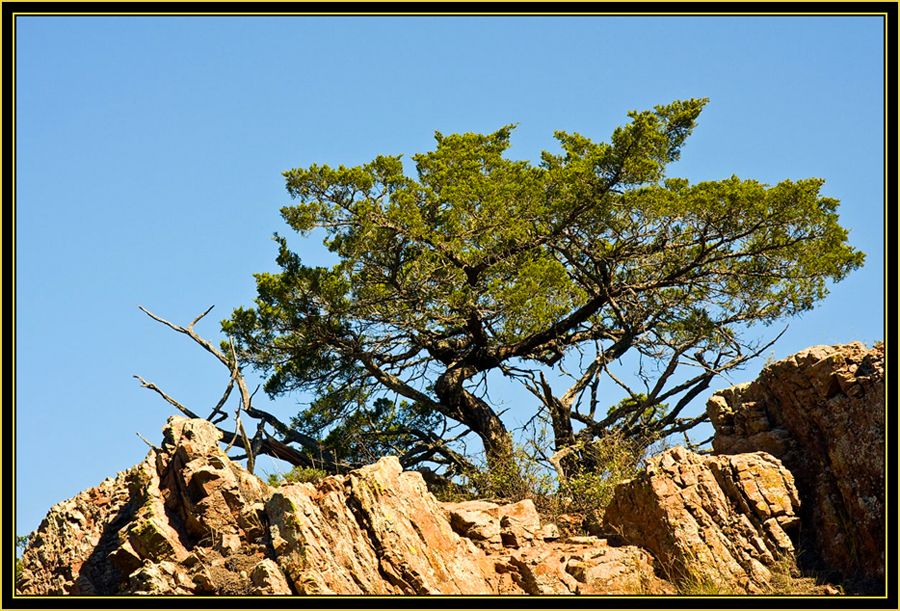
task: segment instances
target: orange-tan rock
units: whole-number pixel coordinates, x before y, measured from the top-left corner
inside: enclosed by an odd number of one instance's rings
[[[645,471],[619,486],[591,536],[563,536],[555,523],[542,520],[530,499],[507,505],[483,501],[440,503],[428,492],[420,472],[404,472],[396,458],[389,457],[343,476],[327,477],[318,482],[270,487],[229,459],[221,449],[219,433],[208,421],[172,417],[163,430],[163,447],[151,450],[143,462],[52,508],[21,557],[22,573],[16,584],[16,595],[208,594],[231,595],[370,594],[532,594],[536,595],[675,594],[688,578],[747,593],[767,592],[774,568],[795,567],[797,545],[809,547],[824,566],[876,583],[858,588],[865,593],[884,587],[884,351],[857,344],[815,347],[765,368],[757,381],[715,393],[706,408],[716,429],[715,456],[702,456],[677,447],[649,460]],[[559,515],[556,520],[567,535],[582,527],[578,516]],[[836,593],[831,586],[821,586],[819,593]]]
[[[765,453],[745,454],[734,456],[701,456],[679,446],[649,460],[646,470],[633,479],[619,484],[604,514],[604,530],[619,534],[627,542],[648,549],[675,579],[704,581],[751,593],[762,593],[770,582],[772,566],[794,556],[794,547],[790,535],[795,533],[800,524],[797,514],[799,501],[791,474],[778,460]]]
[[[655,575],[654,560],[646,551],[630,546],[612,547],[603,539],[560,541],[557,526],[543,523],[531,500],[505,505],[483,502],[441,505],[428,491],[419,472],[403,472],[397,459],[391,456],[344,476],[327,477],[318,482],[268,486],[233,462],[220,450],[217,430],[207,421],[172,417],[165,428],[162,448],[152,450],[144,461],[119,476],[52,508],[22,558],[23,572],[16,589],[22,595],[71,594],[214,594],[237,595],[367,594],[595,594],[630,592],[633,587],[655,592],[672,592],[674,588]]]
[[[847,577],[865,578],[884,584],[885,522],[885,398],[883,345],[871,350],[858,342],[835,346],[815,346],[765,367],[755,381],[715,393],[706,406],[716,433],[712,444],[718,454],[734,454],[763,450],[777,456],[794,475],[802,503],[800,516],[804,524],[802,546],[808,562],[819,568],[838,569]]]

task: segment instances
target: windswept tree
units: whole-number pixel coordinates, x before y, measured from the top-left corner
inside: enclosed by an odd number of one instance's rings
[[[255,307],[236,309],[222,328],[234,342],[236,359],[264,372],[266,393],[275,396],[301,390],[313,399],[288,425],[269,419],[281,443],[294,444],[303,456],[327,455],[336,463],[363,459],[361,448],[401,452],[408,467],[426,461],[460,466],[467,457],[451,449],[450,437],[473,432],[481,440],[489,466],[509,459],[513,440],[488,392],[489,374],[500,373],[525,385],[535,395],[534,413],[543,412],[552,425],[555,447],[572,465],[588,458],[579,448],[612,430],[626,437],[654,439],[691,429],[707,417],[684,415],[686,407],[717,377],[759,354],[764,347],[750,336],[753,323],[766,325],[811,309],[827,294],[826,281],[838,281],[863,263],[864,255],[851,247],[837,216],[838,200],[819,195],[824,180],[814,178],[769,185],[736,177],[695,184],[665,175],[666,166],[677,159],[707,100],[692,99],[629,114],[630,122],[614,131],[608,143],[596,143],[582,135],[556,132],[560,153],[543,152],[539,165],[503,158],[515,126],[506,126],[491,134],[436,135],[436,150],[413,156],[415,178],[406,173],[400,156],[381,156],[360,167],[313,166],[285,171],[287,190],[297,203],[280,211],[287,224],[304,237],[324,228],[326,247],[339,258],[334,267],[308,267],[277,233],[279,273],[258,273]],[[641,356],[633,379],[614,376],[609,364],[629,353]],[[623,389],[628,398],[616,402],[598,390],[602,378]]]

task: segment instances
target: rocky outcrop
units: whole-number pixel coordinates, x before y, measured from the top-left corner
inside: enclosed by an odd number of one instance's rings
[[[804,525],[802,546],[809,562],[841,571],[845,578],[867,578],[884,584],[885,520],[885,400],[883,346],[870,350],[858,342],[845,345],[813,347],[765,367],[756,381],[717,392],[706,406],[716,433],[712,444],[717,454],[735,454],[763,450],[777,457],[793,473],[801,501],[800,516]]]
[[[171,594],[208,593],[253,594],[270,587],[261,576],[267,567],[256,568],[268,554],[262,501],[267,497],[267,486],[228,459],[218,447],[219,432],[207,421],[169,418],[162,448],[151,450],[144,461],[124,473],[51,508],[22,558],[23,574],[16,587],[20,593],[59,594]]]
[[[528,499],[504,506],[482,500],[443,504],[443,508],[454,531],[474,542],[490,560],[498,573],[511,579],[503,590],[515,594],[516,587],[528,594],[675,594],[675,587],[657,576],[658,563],[646,550],[633,546],[613,546],[607,539],[594,536],[563,536],[554,523],[543,523],[532,501]]]
[[[205,594],[250,595],[361,594],[669,594],[684,590],[684,580],[702,581],[720,592],[769,593],[772,579],[796,571],[796,550],[815,551],[814,561],[884,588],[884,352],[857,345],[812,348],[765,368],[757,381],[716,393],[706,406],[716,430],[713,456],[702,456],[677,447],[649,460],[646,471],[619,485],[592,536],[574,536],[567,524],[582,524],[578,518],[559,516],[558,525],[544,521],[529,500],[507,505],[483,501],[440,503],[428,492],[421,474],[404,471],[393,456],[343,476],[272,488],[233,462],[221,451],[218,431],[207,421],[172,417],[163,430],[163,446],[151,450],[143,462],[54,507],[31,538],[15,588],[19,595]],[[836,593],[826,585],[813,593]]]
[[[444,517],[439,504],[427,490],[421,476],[414,472],[403,472],[397,459],[390,456],[341,478],[328,478],[320,484],[291,484],[275,490],[267,504],[272,544],[280,566],[298,594],[478,594],[492,591],[493,568],[469,540],[458,536]]]
[[[771,585],[771,568],[784,562],[792,562],[794,551],[791,535],[795,535],[800,524],[797,514],[799,502],[791,474],[776,459],[764,453],[717,457],[700,455],[677,447],[647,461],[647,468],[635,478],[619,484],[604,514],[604,530],[620,534],[627,542],[649,549],[673,579],[706,582],[716,587],[748,593],[762,593]]]
[[[554,525],[542,523],[530,500],[506,506],[490,503],[440,504],[427,490],[419,472],[404,472],[392,456],[344,476],[328,477],[315,484],[301,483],[270,487],[228,459],[219,447],[219,434],[208,421],[172,417],[164,430],[163,446],[152,450],[142,463],[51,509],[22,558],[23,573],[16,586],[20,595],[201,594],[254,595],[341,594],[549,594],[672,593],[672,586],[657,576],[654,559],[644,550],[630,546],[614,546],[597,537],[562,538]]]

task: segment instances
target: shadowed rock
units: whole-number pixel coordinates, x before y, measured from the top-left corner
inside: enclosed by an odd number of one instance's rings
[[[813,347],[765,367],[756,381],[717,392],[708,402],[707,409],[716,432],[712,445],[719,455],[763,450],[777,456],[794,475],[802,504],[801,513],[805,535],[802,545],[812,560],[843,573],[845,577],[871,579],[884,584],[885,516],[884,346],[869,350],[860,342],[845,345]]]
[[[404,472],[394,456],[342,476],[327,477],[318,482],[270,487],[231,461],[219,447],[219,434],[208,421],[171,417],[165,429],[162,449],[153,449],[141,464],[51,509],[22,558],[23,574],[16,584],[19,595],[72,594],[210,594],[239,595],[358,594],[540,594],[626,593],[635,591],[672,592],[671,586],[655,576],[652,556],[634,547],[611,548],[601,539],[561,542],[555,524],[542,524],[531,500],[508,505],[478,503],[454,509],[450,503],[443,506],[429,493],[419,472]],[[468,519],[482,511],[487,518]]]

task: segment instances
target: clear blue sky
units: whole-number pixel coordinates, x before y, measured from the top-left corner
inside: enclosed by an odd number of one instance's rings
[[[575,131],[601,141],[626,120],[626,112],[691,97],[711,98],[671,175],[698,181],[740,176],[774,184],[787,178],[825,177],[824,195],[842,200],[840,215],[853,245],[867,253],[866,266],[835,287],[818,309],[796,320],[774,349],[777,359],[812,345],[881,340],[884,332],[884,101],[883,26],[879,17],[554,17],[19,17],[16,23],[16,532],[32,532],[51,506],[141,461],[148,449],[135,432],[158,444],[167,416],[177,412],[131,376],[139,375],[203,414],[220,398],[228,377],[225,368],[192,342],[146,317],[137,304],[183,326],[213,303],[217,307],[195,330],[219,341],[219,321],[255,297],[254,272],[277,270],[272,232],[290,233],[277,211],[289,201],[280,172],[317,163],[358,165],[380,154],[412,154],[433,149],[433,132],[487,132],[517,121],[510,158],[537,160],[541,150],[557,151],[553,130]],[[297,397],[270,402],[260,392],[259,405],[287,419],[297,411]],[[310,263],[322,254],[320,243],[292,241]],[[736,383],[754,378],[763,364],[759,359],[731,378]]]

